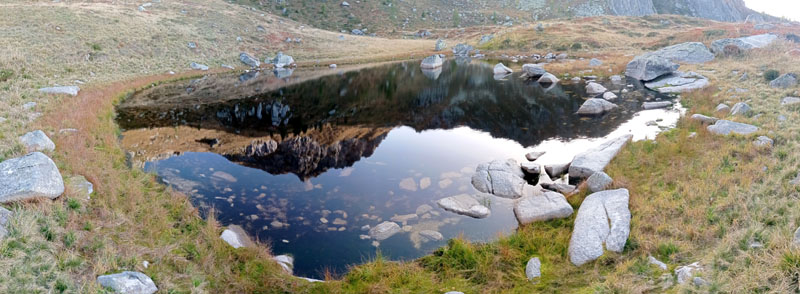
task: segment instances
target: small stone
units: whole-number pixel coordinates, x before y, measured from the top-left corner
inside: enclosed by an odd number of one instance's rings
[[[800,104],[800,98],[796,97],[786,97],[781,100],[781,105],[785,106],[789,106],[793,105]]]
[[[603,94],[603,99],[608,100],[614,100],[618,98],[619,97],[615,94],[611,92],[607,92]]]
[[[538,257],[534,257],[530,259],[529,260],[526,265],[526,271],[525,269],[527,279],[530,281],[541,276],[541,263]]]
[[[701,271],[703,266],[700,266],[699,262],[697,262],[684,266],[677,267],[675,270],[675,276],[676,274],[678,284],[684,284],[688,282],[694,275],[695,271]]]
[[[716,117],[711,117],[700,114],[695,114],[691,116],[691,119],[694,120],[698,121],[704,124],[713,124],[720,119],[714,118]]]
[[[48,94],[65,94],[73,96],[76,96],[80,90],[81,89],[77,86],[59,86],[55,87],[52,87],[40,88],[39,91],[40,92]]]
[[[693,284],[698,287],[702,287],[708,284],[705,280],[700,277],[694,277],[693,280]]]
[[[747,124],[734,122],[726,120],[718,120],[715,124],[707,127],[709,131],[715,134],[722,135],[728,135],[732,133],[740,135],[748,135],[753,133],[759,130],[759,128],[755,126]]]
[[[748,116],[752,114],[752,110],[749,105],[743,102],[739,102],[734,105],[729,114],[734,116],[737,115]]]
[[[112,289],[115,293],[138,294],[150,294],[155,293],[158,289],[151,278],[140,272],[126,271],[121,273],[99,276],[97,281],[102,287]]]
[[[652,256],[648,256],[648,262],[653,265],[654,265],[663,270],[667,270],[667,265],[659,260]]]
[[[604,63],[600,60],[596,58],[592,58],[589,63],[589,65],[593,67],[600,66]]]
[[[206,65],[193,62],[190,65],[191,68],[195,70],[199,70],[206,71],[210,68]]]
[[[593,82],[589,82],[585,87],[587,94],[592,95],[596,95],[604,93],[608,91],[605,87],[597,83]]]
[[[536,163],[530,162],[525,162],[521,164],[522,171],[523,170],[524,171],[526,175],[539,175],[541,172],[541,165]]]
[[[774,142],[771,138],[764,136],[759,136],[753,143],[756,147],[761,148],[772,148]]]
[[[728,113],[730,112],[730,108],[728,105],[724,104],[719,104],[715,109],[715,113]]]

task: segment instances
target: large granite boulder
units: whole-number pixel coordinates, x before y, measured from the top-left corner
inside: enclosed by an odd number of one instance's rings
[[[713,60],[715,56],[703,43],[697,42],[688,42],[665,47],[663,48],[651,53],[652,54],[666,59],[672,62],[691,64],[698,64],[708,62]]]
[[[52,199],[56,198],[63,194],[65,189],[62,177],[55,163],[49,157],[39,152],[35,152],[21,157],[7,160],[0,163],[0,203],[6,203],[23,200],[42,197]]]
[[[442,67],[444,59],[438,54],[436,55],[429,56],[422,60],[420,67],[423,69],[434,69]]]
[[[629,77],[643,81],[650,81],[655,79],[664,75],[670,74],[679,68],[679,65],[665,58],[655,55],[647,55],[638,56],[628,63],[625,74]]]
[[[779,36],[772,34],[763,34],[761,35],[757,35],[738,38],[730,38],[717,40],[711,43],[711,51],[718,55],[725,53],[725,47],[730,46],[736,47],[741,51],[747,51],[752,49],[765,47],[775,41]]]
[[[578,110],[576,114],[583,115],[599,115],[605,113],[614,109],[618,107],[617,105],[610,102],[604,99],[600,98],[590,98],[584,102]]]
[[[793,73],[787,73],[780,76],[774,80],[770,82],[770,87],[774,88],[785,89],[793,87],[797,85],[797,76]]]
[[[645,84],[646,87],[652,90],[662,93],[680,93],[692,91],[704,88],[709,85],[709,80],[705,77],[694,72],[683,72],[677,71],[670,74],[663,76]]]
[[[55,149],[55,145],[45,133],[40,130],[27,133],[19,137],[20,143],[26,148],[27,152],[48,151],[52,151]]]
[[[707,127],[708,131],[715,134],[722,135],[736,134],[741,135],[749,135],[758,131],[760,129],[755,126],[747,124],[734,122],[726,120],[718,120],[715,124]]]
[[[566,200],[565,196],[559,193],[547,191],[543,193],[537,193],[533,195],[527,196],[517,201],[514,207],[514,212],[517,219],[520,224],[526,224],[539,221],[545,221],[560,218],[565,218],[570,216],[573,212],[573,208]]]
[[[402,230],[400,226],[397,223],[388,221],[384,221],[369,230],[369,235],[373,240],[381,241],[389,238]]]
[[[539,64],[524,64],[522,67],[522,71],[525,75],[525,76],[529,78],[536,79],[542,76],[547,73],[543,66]]]
[[[121,273],[99,276],[96,281],[103,287],[110,289],[116,293],[129,294],[150,294],[155,293],[158,289],[151,278],[140,272],[126,271]]]
[[[630,226],[631,214],[628,207],[629,193],[627,189],[618,189],[599,192],[589,195],[583,202],[578,211],[568,249],[570,261],[575,265],[579,266],[596,259],[604,254],[604,245],[606,250],[621,253],[630,233]]]
[[[484,218],[490,216],[490,210],[485,206],[481,204],[472,196],[465,194],[458,195],[441,199],[437,201],[437,205],[446,210],[457,214],[469,216],[475,218]]]
[[[295,61],[292,56],[286,55],[281,52],[278,52],[276,56],[272,59],[270,63],[271,63],[277,68],[292,67],[295,63]]]
[[[587,178],[597,172],[603,171],[605,167],[633,137],[633,136],[629,134],[608,141],[594,148],[575,156],[569,168],[569,174],[571,178]]]
[[[516,199],[522,197],[523,188],[526,184],[522,170],[519,164],[512,158],[507,160],[496,160],[489,163],[480,164],[476,169],[476,173],[472,177],[471,181],[474,187],[479,191],[505,198]]]

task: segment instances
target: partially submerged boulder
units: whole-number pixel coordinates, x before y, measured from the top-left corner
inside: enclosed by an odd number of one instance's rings
[[[569,216],[573,213],[573,208],[566,200],[565,196],[559,193],[547,191],[543,193],[527,196],[517,201],[514,207],[514,212],[517,219],[520,224],[526,224],[539,221],[545,221],[558,218],[565,218]]]
[[[618,189],[599,192],[589,195],[583,202],[578,211],[568,249],[570,261],[575,265],[579,266],[596,259],[604,254],[604,249],[618,253],[622,252],[630,231],[631,214],[628,207],[629,193],[627,189]]]
[[[155,293],[158,289],[150,277],[140,272],[126,271],[115,274],[98,276],[97,281],[102,287],[112,289],[115,293],[134,294],[150,294]]]
[[[584,102],[578,110],[576,114],[583,115],[599,115],[605,113],[614,109],[618,107],[618,106],[604,99],[600,98],[590,98]]]
[[[494,74],[497,75],[503,75],[512,73],[513,71],[502,63],[497,63],[499,64],[496,64],[493,70]]]
[[[55,145],[45,133],[40,130],[27,133],[19,137],[20,143],[26,148],[27,152],[48,151],[52,151],[55,149]]]
[[[594,148],[575,156],[569,168],[569,175],[573,178],[587,178],[597,172],[603,171],[606,166],[632,138],[633,136],[629,134],[608,141]]]
[[[439,68],[443,66],[443,59],[440,55],[436,54],[438,55],[433,55],[426,58],[422,60],[421,65],[420,65],[422,69],[434,69]]]
[[[500,197],[513,199],[520,198],[523,194],[523,188],[526,183],[524,176],[519,164],[512,158],[507,160],[496,160],[489,163],[480,164],[476,169],[476,173],[472,177],[471,181],[474,187],[479,191],[495,195]]]
[[[694,72],[683,72],[677,71],[670,74],[663,76],[652,81],[645,83],[645,87],[661,93],[680,93],[692,91],[704,88],[710,84],[707,78]]]
[[[715,134],[722,135],[736,134],[741,135],[749,135],[758,131],[760,129],[757,127],[752,125],[724,120],[718,120],[715,124],[707,127],[708,131]]]
[[[482,205],[472,196],[465,194],[458,195],[441,199],[437,201],[437,205],[446,210],[457,214],[469,216],[475,218],[484,218],[490,216],[490,211],[486,206]]]
[[[559,79],[554,75],[549,73],[545,73],[539,78],[537,82],[541,84],[555,84],[559,82]]]
[[[62,177],[56,165],[51,159],[42,153],[35,152],[21,157],[7,160],[0,163],[0,203],[6,203],[42,197],[50,199],[54,199],[60,196],[64,191],[64,185]]]

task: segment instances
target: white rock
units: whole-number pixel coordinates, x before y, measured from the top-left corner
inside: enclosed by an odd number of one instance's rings
[[[583,202],[578,211],[568,249],[570,260],[574,265],[579,266],[596,259],[604,254],[604,245],[607,250],[615,252],[622,252],[630,231],[631,214],[628,208],[629,194],[628,189],[618,189],[599,192],[589,195]]]
[[[65,94],[73,96],[75,96],[79,93],[80,89],[78,86],[58,86],[56,87],[51,87],[41,88],[40,87],[39,92],[49,94]]]
[[[154,293],[158,290],[151,278],[139,272],[126,271],[121,273],[99,276],[97,281],[102,287],[112,289],[115,293],[134,294],[150,294]]]
[[[382,241],[389,238],[395,234],[401,231],[400,227],[397,223],[385,221],[377,225],[369,230],[369,234],[371,238],[377,241]]]
[[[575,156],[569,168],[569,175],[573,178],[587,178],[597,172],[603,171],[605,167],[633,137],[633,136],[629,134],[608,141],[594,148]]]
[[[19,137],[19,140],[22,145],[26,147],[27,152],[48,151],[52,151],[55,149],[55,145],[45,133],[40,130],[27,133],[24,135]]]
[[[494,74],[497,75],[502,75],[512,73],[513,71],[502,63],[499,63],[495,65],[494,70]]]
[[[541,276],[541,263],[538,257],[534,257],[530,259],[529,260],[526,265],[526,271],[525,269],[527,279],[532,280]]]
[[[63,179],[55,163],[49,157],[39,152],[35,152],[21,157],[7,160],[0,163],[0,203],[5,203],[42,197],[50,199],[54,199],[63,194],[65,189]]]
[[[546,221],[558,218],[565,218],[570,216],[573,212],[572,206],[567,202],[565,196],[559,193],[547,191],[543,193],[538,193],[524,197],[517,202],[514,207],[514,212],[517,219],[520,224],[527,224],[539,221]]]
[[[486,207],[480,204],[476,199],[469,195],[465,194],[461,194],[459,195],[453,196],[441,199],[437,201],[437,205],[446,210],[454,213],[469,216],[475,218],[484,218],[490,216],[490,210]]]

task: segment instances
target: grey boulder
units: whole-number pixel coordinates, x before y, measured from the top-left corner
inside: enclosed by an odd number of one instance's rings
[[[737,116],[735,115],[748,116],[752,114],[752,110],[750,106],[744,102],[737,102],[732,108],[730,112],[730,115]]]
[[[590,98],[584,102],[578,110],[576,114],[583,115],[597,115],[605,113],[614,109],[618,107],[618,106],[604,99],[598,98]]]
[[[13,216],[13,212],[10,211],[2,207],[0,207],[0,241],[2,241],[8,233],[8,225],[9,219]]]
[[[588,178],[586,182],[588,187],[591,192],[598,192],[606,190],[613,182],[613,179],[604,172],[597,172]]]
[[[512,159],[506,160],[496,160],[489,163],[480,164],[476,169],[476,173],[472,177],[471,181],[474,187],[479,191],[495,195],[500,197],[513,199],[520,198],[523,194],[523,188],[526,184],[523,173],[518,163]]]
[[[143,273],[130,271],[125,271],[121,273],[100,276],[96,279],[98,283],[105,288],[112,289],[115,293],[134,294],[150,294],[155,293],[158,289],[152,280]]]
[[[381,241],[389,238],[402,230],[397,223],[388,221],[384,221],[369,230],[369,235],[373,240]]]
[[[522,67],[522,72],[529,78],[538,78],[542,76],[547,73],[543,67],[544,66],[542,66],[538,64],[524,64]]]
[[[652,54],[661,57],[673,62],[692,64],[698,64],[708,62],[713,60],[715,56],[703,43],[697,42],[688,42],[662,48],[650,54]]]
[[[569,168],[569,175],[573,178],[587,178],[597,172],[603,171],[606,166],[632,138],[633,136],[629,134],[608,141],[594,148],[575,156]]]
[[[191,68],[195,70],[199,70],[206,71],[210,68],[206,65],[193,62],[190,65]]]
[[[540,183],[541,187],[544,189],[560,193],[566,195],[570,195],[578,191],[576,189],[576,186],[567,184],[557,183]]]
[[[608,91],[605,87],[597,83],[593,82],[589,82],[585,87],[587,94],[591,95],[595,95],[602,94]]]
[[[469,216],[475,218],[484,218],[490,216],[490,211],[486,206],[482,205],[472,196],[465,194],[458,195],[441,199],[437,201],[437,205],[446,210],[457,214]]]
[[[546,221],[559,218],[565,218],[570,216],[573,212],[573,208],[566,200],[565,196],[559,193],[547,191],[543,193],[536,193],[533,195],[527,196],[517,201],[514,207],[514,212],[517,219],[520,224],[527,224],[540,221]]]
[[[753,143],[755,147],[762,148],[771,148],[774,144],[774,140],[768,137],[764,136],[759,136]]]
[[[272,259],[278,263],[286,273],[290,275],[293,274],[293,270],[294,264],[293,266],[294,259],[292,256],[286,255],[277,255],[279,256],[274,256]]]
[[[712,42],[711,47],[712,52],[716,54],[723,54],[726,46],[731,46],[738,47],[742,51],[746,51],[757,48],[761,48],[765,47],[770,44],[778,38],[778,36],[773,34],[763,34],[761,35],[757,35],[739,38],[734,38],[722,39]]]
[[[596,259],[604,254],[604,249],[618,253],[622,252],[630,231],[630,225],[631,215],[628,207],[629,193],[627,189],[618,189],[599,192],[589,195],[583,202],[578,211],[568,249],[570,261],[575,265],[579,266]]]
[[[589,65],[593,67],[600,66],[604,63],[600,60],[596,58],[592,58],[589,63]]]
[[[31,132],[27,133],[19,138],[20,143],[26,148],[27,152],[48,151],[52,151],[55,149],[55,145],[43,131],[38,130]]]
[[[431,55],[433,56],[429,56],[422,60],[420,67],[423,69],[434,69],[442,67],[444,59],[438,55]]]
[[[715,113],[729,113],[730,111],[730,106],[727,105],[723,103],[720,103],[715,109]]]
[[[40,87],[39,92],[47,94],[64,94],[74,96],[76,96],[80,90],[81,89],[77,86],[58,86],[54,87],[49,87],[41,88]]]
[[[559,82],[559,80],[555,75],[548,73],[544,73],[537,81],[538,83],[543,84],[554,84]]]
[[[446,43],[444,40],[440,39],[439,38],[436,42],[435,47],[435,51],[440,51],[445,49],[446,47]]]
[[[239,58],[241,62],[249,66],[254,67],[258,67],[261,65],[260,64],[259,60],[250,55],[246,53],[240,53],[240,54]]]
[[[678,69],[679,65],[665,58],[654,55],[644,55],[642,56],[638,56],[628,63],[625,74],[629,77],[639,80],[646,81],[651,81],[661,76],[669,74]]]
[[[774,88],[785,89],[793,87],[797,85],[797,76],[793,73],[787,73],[780,76],[774,80],[770,82],[770,87]]]
[[[530,161],[535,161],[546,153],[542,151],[540,152],[533,151],[535,152],[530,152],[525,155],[526,159]]]
[[[711,117],[700,114],[693,114],[691,117],[692,120],[698,121],[704,124],[713,124],[720,119],[713,117]]]
[[[10,159],[0,163],[0,203],[4,203],[41,197],[51,199],[55,199],[64,193],[64,184],[60,173],[54,162],[48,157],[42,153],[38,152],[34,152],[19,158]]]
[[[703,76],[693,72],[683,72],[677,71],[656,79],[650,82],[645,83],[645,86],[650,89],[663,93],[680,93],[692,91],[704,88],[709,85],[709,80]]]
[[[569,171],[570,163],[564,163],[562,164],[549,164],[544,166],[545,170],[547,174],[550,178],[559,178]]]
[[[678,284],[684,284],[690,281],[696,272],[701,271],[703,269],[699,262],[696,262],[691,264],[683,266],[680,266],[675,269],[675,276],[676,274]]]
[[[532,280],[541,276],[541,263],[538,257],[533,257],[527,262],[526,267],[525,273],[528,280]]]
[[[278,52],[276,56],[271,60],[271,63],[277,68],[281,68],[293,66],[295,63],[295,61],[292,56],[286,55],[281,52]]]
[[[715,134],[722,135],[736,134],[741,135],[749,135],[759,130],[759,128],[755,126],[747,124],[734,122],[726,120],[718,120],[715,124],[707,127],[708,131]]]
[[[666,101],[660,101],[656,102],[644,102],[642,107],[647,110],[654,109],[667,108],[671,106],[672,106],[672,102]]]
[[[443,235],[440,232],[431,230],[424,230],[419,232],[419,236],[423,237],[423,241],[427,242],[430,241],[440,241],[444,239]]]
[[[473,47],[469,45],[465,44],[458,44],[454,47],[453,47],[452,51],[455,56],[464,57],[468,57],[471,53],[473,51]]]
[[[785,106],[789,106],[793,105],[800,104],[800,98],[796,97],[786,97],[781,100],[781,105]]]
[[[494,74],[497,75],[509,74],[513,72],[513,71],[502,63],[497,63],[499,64],[496,64],[493,70]]]

